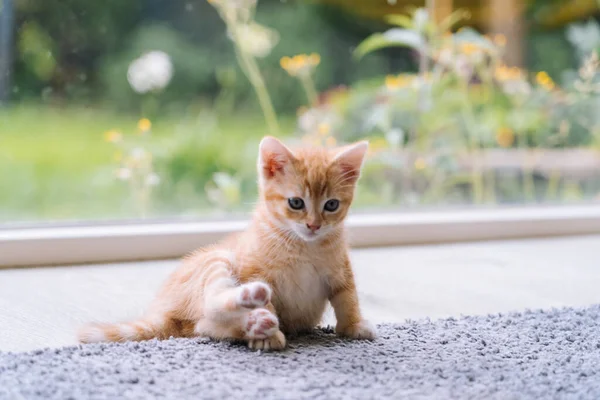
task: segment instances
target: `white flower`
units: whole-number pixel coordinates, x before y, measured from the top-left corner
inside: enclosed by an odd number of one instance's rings
[[[132,150],[130,154],[131,158],[137,161],[141,160],[145,155],[145,150],[141,148],[137,147],[133,149]]]
[[[213,179],[217,186],[221,188],[224,188],[229,187],[233,185],[237,185],[238,181],[233,177],[227,173],[223,172],[218,172],[213,175]]]
[[[173,66],[169,55],[161,51],[152,51],[143,55],[132,62],[128,68],[127,77],[129,83],[133,90],[138,93],[143,94],[152,91],[158,91],[164,89],[171,80],[173,72]]]
[[[338,124],[339,120],[338,116],[332,111],[326,108],[311,108],[300,115],[297,121],[300,131],[307,133],[318,132],[321,126],[333,127]]]
[[[254,8],[257,4],[257,0],[208,0],[208,2],[214,6],[229,9],[236,9],[249,10]]]
[[[318,117],[316,109],[310,109],[298,116],[298,124],[301,131],[308,132],[312,130],[318,123]]]
[[[385,134],[385,138],[392,148],[396,148],[400,146],[404,139],[404,132],[402,129],[398,128],[394,128],[390,130]]]
[[[239,44],[242,49],[256,57],[262,58],[268,55],[279,40],[279,36],[277,32],[273,30],[255,23],[247,24],[239,25],[236,29],[237,36],[239,40]]]
[[[128,168],[122,167],[123,168],[119,168],[116,172],[116,177],[120,180],[121,180],[125,181],[130,179],[132,175],[132,171]]]
[[[385,104],[375,104],[370,108],[364,123],[363,129],[370,130],[376,127],[384,130],[389,122],[388,113],[388,106]]]
[[[155,173],[151,173],[147,175],[145,179],[145,184],[148,186],[155,186],[159,184],[160,182],[160,177]]]

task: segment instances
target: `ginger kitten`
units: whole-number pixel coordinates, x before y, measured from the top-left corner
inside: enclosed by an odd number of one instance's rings
[[[374,339],[375,331],[361,316],[343,223],[353,199],[355,187],[368,146],[367,141],[332,150],[318,148],[291,150],[273,137],[266,137],[260,142],[258,164],[259,186],[259,201],[248,229],[215,245],[198,250],[183,260],[183,264],[168,278],[145,317],[135,322],[111,324],[91,324],[80,330],[79,335],[80,342],[147,340],[153,338],[166,339],[172,336],[205,336],[217,339],[244,339],[252,349],[275,350],[283,349],[286,344],[285,335],[311,330],[320,322],[328,300],[332,304],[337,321],[336,333],[354,339]]]

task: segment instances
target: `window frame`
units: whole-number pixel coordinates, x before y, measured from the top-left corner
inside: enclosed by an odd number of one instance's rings
[[[248,220],[226,220],[221,221],[163,222],[147,222],[60,226],[0,229],[0,268],[120,262],[178,258],[195,249],[215,242],[227,235],[244,230]],[[499,207],[463,210],[441,210],[387,213],[354,214],[349,216],[347,224],[351,246],[356,248],[431,244],[576,235],[600,234],[600,207],[596,205],[566,205],[559,206]]]

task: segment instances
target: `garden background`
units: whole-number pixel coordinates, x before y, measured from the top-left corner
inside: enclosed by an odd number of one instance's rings
[[[258,140],[267,133],[289,140],[332,146],[368,137],[372,145],[357,197],[357,210],[372,210],[585,201],[598,200],[600,192],[600,85],[596,52],[600,47],[597,0],[471,1],[333,0],[313,1],[273,0],[104,0],[1,0],[0,28],[0,223],[148,218],[193,218],[247,212],[256,197],[255,163]]]

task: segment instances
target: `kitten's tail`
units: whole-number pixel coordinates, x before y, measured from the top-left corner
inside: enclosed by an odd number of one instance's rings
[[[149,318],[130,322],[110,324],[108,323],[97,323],[89,324],[81,328],[78,333],[78,338],[81,343],[115,342],[138,341],[149,340],[154,338],[161,339],[167,339],[171,337],[187,337],[193,335],[194,326],[191,321],[183,321],[168,319]]]

